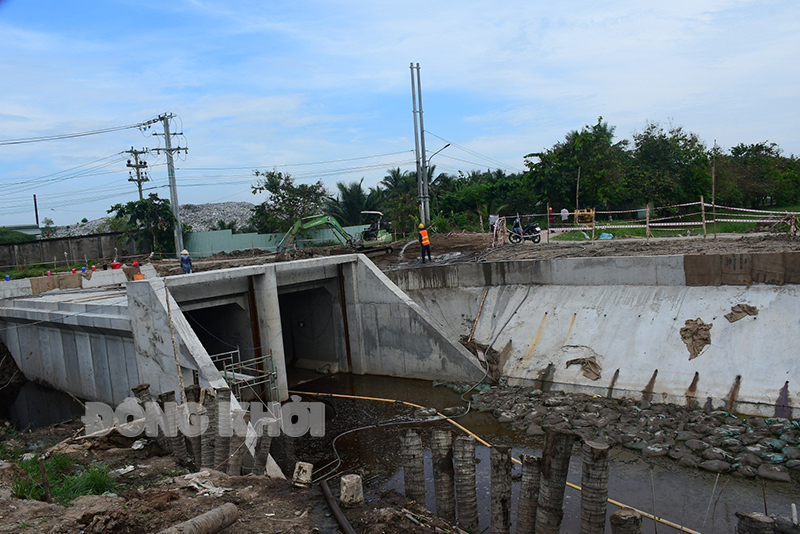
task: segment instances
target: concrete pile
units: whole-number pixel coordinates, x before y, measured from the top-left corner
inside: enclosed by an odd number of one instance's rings
[[[546,427],[573,432],[585,440],[604,439],[611,444],[638,451],[645,457],[668,457],[683,466],[719,473],[730,473],[744,477],[754,477],[787,482],[800,477],[800,422],[784,418],[738,417],[726,411],[707,411],[666,404],[652,404],[645,400],[617,399],[559,392],[543,392],[534,388],[504,387],[476,394],[472,396],[473,409],[483,412],[490,412],[501,422],[509,423],[517,430],[524,430],[528,436],[544,436]]]

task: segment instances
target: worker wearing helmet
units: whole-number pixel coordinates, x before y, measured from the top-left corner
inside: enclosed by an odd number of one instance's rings
[[[431,256],[431,252],[430,239],[423,223],[419,224],[419,225],[419,230],[418,237],[421,247],[422,264],[426,263],[425,262],[425,257],[426,251],[429,261],[432,262]]]

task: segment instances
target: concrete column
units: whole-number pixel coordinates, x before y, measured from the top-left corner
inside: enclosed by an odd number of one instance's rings
[[[454,483],[454,474],[452,444],[452,435],[449,430],[433,429],[432,434],[432,456],[437,515],[451,522],[455,520]]]
[[[628,508],[621,508],[612,514],[610,518],[610,522],[612,534],[641,534],[642,528],[642,516],[635,510]]]
[[[512,482],[511,478],[512,464],[509,446],[498,446],[491,449],[490,459],[491,463],[491,534],[509,534],[511,525]]]
[[[352,262],[341,265],[343,278],[345,305],[348,321],[348,327],[350,338],[350,364],[353,368],[349,371],[354,374],[361,375],[366,374],[367,370],[367,365],[366,358],[361,349],[362,325],[358,285],[358,266],[356,262]]]
[[[418,434],[412,430],[408,430],[401,436],[401,457],[404,473],[404,482],[406,498],[415,501],[423,507],[425,504],[424,460],[422,442]]]
[[[453,449],[453,457],[455,476],[455,484],[457,504],[458,525],[465,530],[472,533],[477,532],[478,526],[477,494],[476,485],[476,461],[475,457],[476,441],[473,436],[460,436],[455,439]]]
[[[262,351],[265,355],[270,350],[276,370],[279,395],[282,402],[289,400],[288,386],[281,320],[276,271],[274,266],[266,265],[264,275],[257,275],[253,277],[253,285],[256,296],[260,334],[262,345]]]
[[[581,504],[581,519],[580,534],[604,534],[605,529],[608,489],[609,461],[608,455],[610,447],[604,443],[587,441],[582,444],[583,458]]]
[[[516,534],[533,534],[535,530],[535,525],[539,491],[540,485],[540,468],[541,470],[540,458],[529,455],[521,455],[522,467],[522,474],[516,529]]]

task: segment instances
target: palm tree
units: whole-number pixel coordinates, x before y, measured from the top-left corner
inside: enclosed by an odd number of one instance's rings
[[[363,223],[361,213],[363,211],[373,211],[378,210],[381,195],[379,189],[372,189],[368,192],[363,191],[363,177],[360,181],[347,184],[338,181],[337,186],[338,192],[336,196],[328,201],[327,208],[328,212],[335,217],[344,226],[355,226]]]

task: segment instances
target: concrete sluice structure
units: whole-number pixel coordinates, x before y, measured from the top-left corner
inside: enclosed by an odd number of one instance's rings
[[[0,299],[0,336],[25,376],[81,398],[116,405],[131,394],[131,388],[147,382],[156,394],[179,390],[176,351],[184,383],[216,388],[229,386],[214,355],[233,352],[242,361],[271,356],[275,366],[277,400],[287,401],[290,386],[320,373],[344,372],[477,383],[485,374],[477,358],[458,341],[475,327],[474,340],[499,350],[498,374],[513,384],[690,405],[768,416],[790,414],[799,372],[800,253],[762,255],[619,257],[459,264],[393,271],[386,275],[363,255],[346,255],[133,281],[115,286],[33,293],[29,283],[22,294]],[[744,303],[759,312],[731,323],[723,316]],[[698,355],[692,359],[681,332],[686,329]],[[686,321],[701,319],[691,330]]]
[[[176,361],[176,351],[184,383],[216,388],[229,385],[212,356],[233,351],[244,361],[272,355],[277,379],[277,400],[288,401],[290,385],[319,372],[346,372],[415,378],[478,381],[484,373],[476,358],[435,322],[429,314],[404,294],[364,255],[346,255],[133,281],[112,287],[51,291],[32,295],[28,284],[23,295],[0,300],[0,339],[9,349],[22,373],[29,379],[88,400],[117,405],[132,395],[131,388],[147,382],[155,394],[180,390]]]
[[[474,325],[474,342],[499,350],[499,374],[511,384],[613,397],[624,397],[717,409],[753,415],[791,417],[792,399],[797,399],[800,374],[800,253],[581,258],[485,263],[469,263],[390,272],[388,277],[437,320],[451,339],[468,336]],[[758,311],[732,323],[724,317],[742,303]],[[697,327],[686,323],[701,318],[701,329],[710,335],[710,344],[691,338]],[[681,336],[683,329],[698,355],[690,360],[690,349]]]

